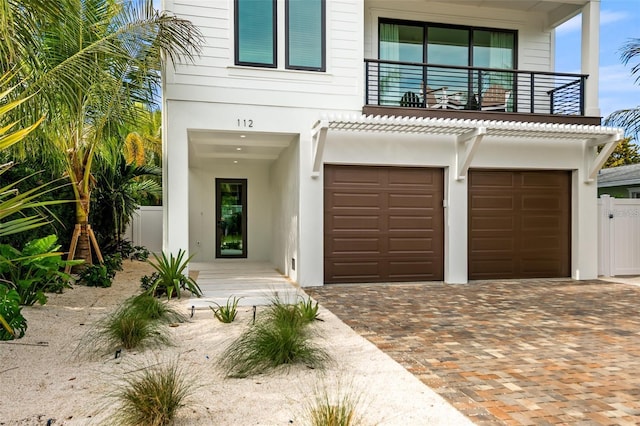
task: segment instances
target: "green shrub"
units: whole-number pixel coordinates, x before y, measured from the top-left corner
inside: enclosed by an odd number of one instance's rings
[[[310,323],[318,319],[319,314],[318,313],[319,309],[318,302],[314,303],[310,296],[306,300],[302,300],[298,303],[297,307],[300,313],[302,321],[305,322]]]
[[[126,240],[118,240],[120,241],[115,241],[111,244],[103,248],[104,253],[114,254],[116,253],[120,254],[122,259],[136,260],[141,261],[145,261],[149,258],[150,254],[149,250],[143,246],[134,246],[130,241]]]
[[[187,380],[186,375],[180,368],[178,362],[174,362],[168,365],[143,368],[127,378],[125,382],[125,388],[119,391],[117,397],[121,403],[121,407],[118,411],[118,424],[127,425],[140,425],[159,426],[171,424],[175,418],[178,410],[186,405],[188,397],[192,394],[194,386]]]
[[[237,315],[237,307],[239,302],[241,298],[232,297],[234,298],[232,300],[230,295],[225,305],[220,305],[214,302],[213,303],[218,307],[216,308],[210,306],[210,309],[213,311],[215,318],[224,323],[230,323],[234,321]]]
[[[160,276],[158,272],[154,272],[150,275],[145,275],[140,278],[141,288],[145,293],[150,293],[150,289],[156,281]],[[155,291],[155,296],[161,296],[164,294],[160,292],[162,289],[158,287]]]
[[[5,282],[20,295],[20,304],[30,306],[37,302],[44,305],[47,300],[45,292],[52,291],[60,292],[62,288],[69,287],[70,276],[63,272],[66,265],[78,265],[83,261],[67,261],[62,259],[62,252],[57,251],[61,248],[57,243],[57,235],[48,236],[27,242],[21,251],[8,244],[0,244],[0,279]]]
[[[118,271],[122,271],[122,256],[118,253],[104,257],[104,263],[98,264],[87,265],[80,271],[78,281],[80,283],[90,287],[99,287],[106,288],[111,287],[113,279]]]
[[[223,352],[220,358],[220,366],[228,377],[243,377],[263,373],[282,365],[304,364],[312,368],[323,368],[331,358],[323,349],[312,344],[313,331],[309,325],[303,321],[297,306],[283,303],[276,298],[262,315],[258,319],[255,324],[248,329]]]
[[[203,294],[195,280],[183,273],[186,268],[193,255],[184,260],[186,252],[180,249],[176,257],[171,253],[168,258],[164,251],[161,257],[157,256],[154,252],[153,256],[156,262],[149,262],[158,273],[158,277],[147,291],[150,295],[166,294],[169,301],[175,292],[177,298],[181,298],[181,289],[186,289],[193,295],[199,297]]]
[[[0,319],[1,317],[0,338],[1,341],[24,337],[27,327],[27,320],[21,315],[20,297],[17,291],[0,284]]]

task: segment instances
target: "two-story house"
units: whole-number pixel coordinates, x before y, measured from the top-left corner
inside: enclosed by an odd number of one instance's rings
[[[589,279],[597,277],[597,172],[622,135],[621,130],[602,127],[598,102],[598,60],[600,1],[596,0],[165,0],[164,8],[195,23],[205,35],[205,47],[197,61],[166,70],[164,81],[164,250],[187,249],[199,261],[230,261],[242,268],[243,259],[269,262],[304,287],[329,283],[443,280],[448,283],[465,283],[471,279],[558,277]],[[582,68],[579,74],[554,72],[555,27],[580,13],[582,17]]]

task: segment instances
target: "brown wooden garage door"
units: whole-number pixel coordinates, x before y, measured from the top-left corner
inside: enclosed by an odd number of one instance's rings
[[[327,283],[443,280],[443,173],[442,169],[359,166],[326,165],[324,171],[325,192],[324,197],[324,278]]]
[[[521,278],[566,277],[570,276],[570,237],[571,174],[567,171],[496,171],[474,170],[469,173],[469,253],[468,262],[470,279]]]

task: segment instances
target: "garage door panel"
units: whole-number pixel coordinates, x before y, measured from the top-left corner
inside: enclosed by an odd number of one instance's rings
[[[549,229],[555,232],[562,227],[562,219],[558,216],[542,215],[532,216],[528,215],[522,217],[521,223],[523,231],[532,230],[540,231],[544,230]]]
[[[406,237],[402,238],[398,238],[390,237],[388,240],[388,252],[390,255],[397,254],[410,254],[412,255],[433,253],[433,243],[432,238],[410,238]]]
[[[556,194],[547,196],[541,195],[530,195],[532,196],[523,195],[521,199],[522,200],[521,204],[523,212],[526,214],[527,211],[548,211],[553,210],[557,211],[561,209],[565,201]]]
[[[334,209],[347,208],[345,209],[360,208],[368,208],[378,210],[381,202],[380,194],[376,193],[366,193],[344,192],[333,193],[333,201],[331,205]]]
[[[489,259],[479,259],[471,265],[470,264],[469,274],[474,276],[474,279],[499,279],[512,277],[515,273],[514,264],[510,255],[502,258],[496,257]]]
[[[344,236],[334,238],[332,244],[329,245],[330,249],[329,253],[336,255],[347,255],[380,254],[383,250],[383,239],[378,237],[371,237],[367,238],[359,237],[348,237]]]
[[[334,282],[359,282],[376,281],[380,279],[380,266],[378,262],[357,260],[344,262],[345,261],[337,261],[333,262],[325,260],[325,271],[331,271],[331,275],[327,278]]]
[[[514,186],[514,176],[509,172],[496,172],[492,171],[488,172],[480,171],[475,171],[474,176],[474,185],[479,189],[487,189],[506,188],[510,188]]]
[[[566,171],[508,171],[472,170],[469,174],[469,255],[468,260],[469,278],[474,279],[552,277],[567,277],[570,273],[570,228],[571,173]],[[487,189],[493,181],[504,184],[500,191]],[[508,188],[506,174],[511,174],[513,186]],[[512,209],[507,208],[506,198],[512,200]]]
[[[436,280],[443,279],[444,264],[443,257],[444,238],[443,227],[444,218],[443,205],[443,171],[439,169],[390,167],[325,165],[325,239],[325,282],[362,282]],[[353,179],[354,184],[350,186],[349,179]]]
[[[482,216],[479,215],[472,218],[471,229],[474,230],[483,230],[479,232],[513,231],[514,227],[514,218],[511,216],[502,215]],[[475,232],[479,231],[472,231]]]
[[[390,209],[397,208],[404,208],[427,209],[433,208],[435,204],[434,197],[430,194],[416,194],[408,193],[406,194],[390,193],[388,195],[388,206]]]
[[[541,189],[546,191],[555,190],[563,191],[565,186],[565,172],[555,173],[542,173],[535,171],[530,172],[520,172],[520,182],[522,187],[532,189]]]
[[[485,237],[478,237],[474,238],[472,243],[471,250],[479,254],[489,252],[503,252],[508,254],[512,252],[514,248],[514,242],[513,238],[506,236],[502,238],[493,236],[489,236]]]
[[[406,261],[389,261],[388,266],[388,273],[389,281],[414,281],[437,280],[442,279],[435,275],[433,271],[438,269],[437,266],[439,259],[433,260],[428,260],[424,260]]]
[[[512,197],[508,195],[501,194],[491,195],[486,195],[474,195],[471,199],[470,204],[472,209],[477,210],[482,210],[482,209],[490,211],[502,210],[506,210],[511,211],[514,207],[514,201]]]
[[[362,167],[353,168],[347,167],[342,167],[344,168],[335,169],[329,177],[328,183],[333,187],[346,186],[352,188],[356,187],[369,188],[380,187],[383,183],[381,179],[383,178],[378,170],[369,169]],[[327,182],[327,178],[325,176],[325,182]]]
[[[372,215],[368,216],[360,215],[357,216],[353,215],[346,216],[342,215],[333,215],[330,220],[333,229],[337,231],[354,231],[367,230],[372,231],[380,229],[380,217],[377,215]]]
[[[432,217],[397,215],[392,216],[388,216],[387,230],[392,231],[398,230],[403,231],[415,231],[417,232],[426,229],[432,229],[434,226],[434,218]]]
[[[423,168],[388,168],[382,172],[386,173],[388,185],[389,188],[396,189],[395,187],[399,187],[404,189],[411,188],[432,187],[439,184],[437,176],[430,173],[425,173]]]
[[[521,260],[522,270],[529,278],[541,278],[556,277],[557,271],[563,269],[563,265],[556,259],[525,258]]]

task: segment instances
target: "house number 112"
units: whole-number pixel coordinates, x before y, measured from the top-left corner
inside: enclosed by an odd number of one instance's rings
[[[253,123],[254,125],[253,119],[237,119],[237,123],[238,127],[249,128],[253,128]]]

